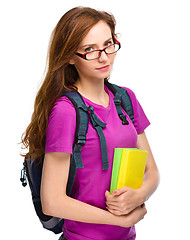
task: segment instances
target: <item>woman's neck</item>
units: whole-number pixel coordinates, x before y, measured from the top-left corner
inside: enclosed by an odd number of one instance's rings
[[[100,81],[96,82],[98,81],[92,82],[94,81],[82,81],[79,79],[78,79],[75,85],[78,89],[78,92],[84,97],[95,103],[103,106],[106,107],[109,105],[109,96],[106,92],[104,88],[104,80]]]

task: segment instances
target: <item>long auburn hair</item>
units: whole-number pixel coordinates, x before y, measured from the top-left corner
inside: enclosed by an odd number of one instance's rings
[[[48,123],[48,118],[54,103],[61,95],[64,89],[70,90],[70,86],[77,90],[74,85],[79,76],[77,71],[74,65],[69,64],[69,60],[73,57],[77,50],[80,43],[92,27],[101,20],[105,21],[110,28],[113,37],[116,37],[115,30],[116,21],[113,15],[103,11],[99,11],[88,7],[77,7],[70,10],[63,15],[57,24],[51,35],[48,55],[47,68],[47,72],[43,82],[37,94],[34,105],[34,110],[32,116],[31,121],[22,137],[23,148],[27,148],[28,153],[22,155],[26,157],[32,156],[32,158],[43,158],[45,147],[45,135]]]

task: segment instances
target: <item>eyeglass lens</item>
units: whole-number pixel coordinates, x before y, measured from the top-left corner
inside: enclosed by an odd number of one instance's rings
[[[107,54],[112,54],[118,51],[119,49],[119,44],[113,44],[111,45],[104,49],[104,50],[106,53]],[[95,50],[95,51],[90,52],[86,54],[86,58],[89,60],[95,59],[100,57],[101,56],[101,52],[99,50]]]

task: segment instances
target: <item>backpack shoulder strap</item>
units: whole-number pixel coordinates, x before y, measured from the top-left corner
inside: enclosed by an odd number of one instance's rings
[[[101,152],[102,158],[102,162],[103,170],[109,169],[108,168],[108,160],[107,149],[106,140],[102,130],[106,125],[106,123],[102,122],[96,115],[94,112],[94,108],[91,106],[87,107],[80,93],[76,92],[64,91],[62,96],[65,96],[71,101],[75,108],[76,112],[77,119],[77,123],[75,135],[75,141],[72,158],[71,161],[71,165],[75,163],[76,164],[76,168],[83,168],[83,165],[81,157],[81,151],[86,141],[86,135],[88,128],[89,121],[89,117],[90,115],[90,120],[94,129],[96,130],[100,140]]]
[[[114,84],[108,83],[110,82],[105,82],[105,84],[112,92],[115,95],[114,102],[119,116],[122,121],[122,124],[126,125],[129,124],[127,120],[126,121],[126,117],[123,113],[121,109],[121,107],[122,107],[129,117],[134,124],[134,118],[132,102],[130,97],[126,89],[125,89]]]
[[[72,103],[75,108],[76,112],[76,124],[75,141],[74,146],[73,153],[72,157],[76,165],[76,168],[82,168],[84,167],[82,162],[81,155],[81,150],[83,145],[84,147],[86,140],[86,134],[88,129],[89,117],[87,111],[87,107],[84,102],[82,98],[78,92],[63,91],[63,92],[62,96],[66,96]]]

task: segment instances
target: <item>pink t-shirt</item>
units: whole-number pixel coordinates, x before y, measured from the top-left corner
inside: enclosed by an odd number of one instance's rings
[[[134,112],[134,125],[127,115],[128,125],[123,125],[119,117],[113,100],[115,95],[105,86],[105,90],[109,94],[110,102],[109,106],[106,108],[100,105],[94,103],[83,97],[86,105],[94,107],[94,111],[100,120],[108,124],[103,130],[106,139],[108,156],[109,170],[102,170],[102,163],[100,141],[97,133],[90,123],[89,124],[86,138],[86,142],[81,151],[84,168],[77,169],[76,175],[71,195],[73,198],[86,203],[106,210],[105,197],[106,190],[109,190],[111,177],[114,148],[133,148],[137,147],[137,135],[143,132],[150,123],[145,114],[134,93],[130,89],[126,88],[131,98]],[[46,134],[46,141],[45,152],[67,152],[72,154],[76,124],[76,112],[74,107],[70,101],[65,97],[60,97],[53,106],[49,119]],[[128,228],[124,228],[117,226],[98,224],[83,223],[65,219],[63,230],[65,237],[69,240],[87,240],[91,239],[98,240],[131,240],[135,239],[135,227]]]

